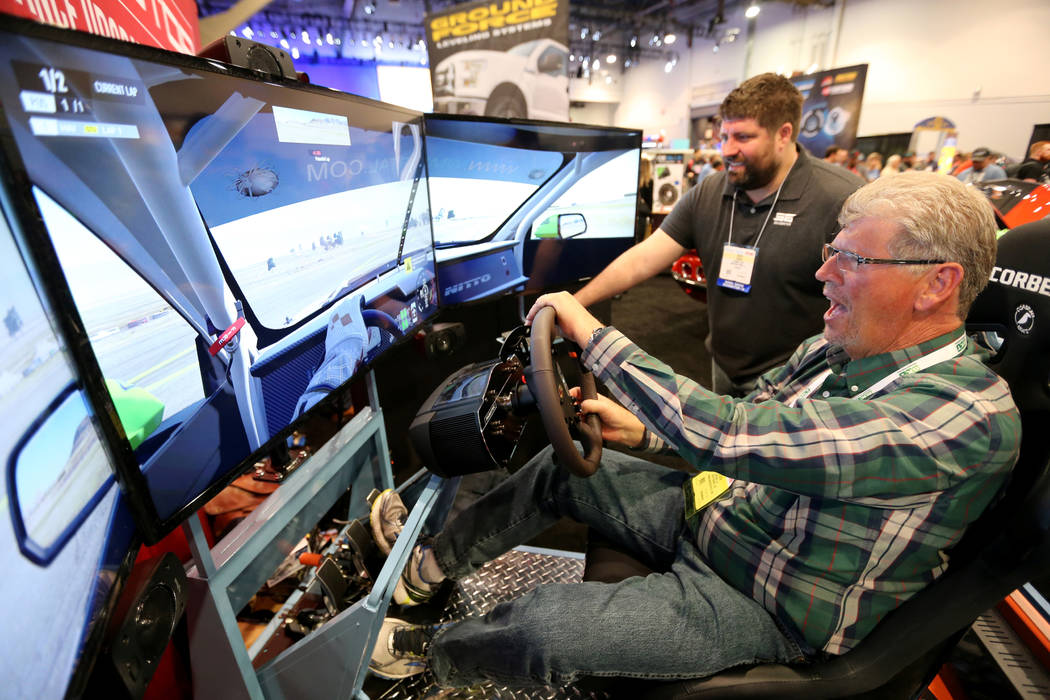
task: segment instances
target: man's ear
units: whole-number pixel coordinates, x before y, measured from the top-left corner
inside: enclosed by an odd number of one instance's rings
[[[777,131],[777,137],[783,142],[788,143],[792,141],[793,135],[793,127],[790,122],[786,122],[781,125]]]
[[[955,295],[962,281],[964,274],[963,267],[959,263],[950,262],[938,264],[935,270],[927,274],[925,286],[916,298],[915,307],[917,311],[930,311],[943,304]]]

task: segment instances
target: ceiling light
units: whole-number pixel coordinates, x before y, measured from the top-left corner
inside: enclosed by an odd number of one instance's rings
[[[588,35],[589,31],[587,27],[582,27],[580,31],[580,37],[581,39],[585,39]]]
[[[592,35],[592,40],[595,41],[599,41],[601,37],[601,31],[599,30],[595,30]]]
[[[613,80],[612,76],[608,75],[607,75],[605,79],[606,84],[612,84]]]
[[[674,67],[674,65],[671,61],[667,61],[664,68],[665,72],[666,73],[670,73]]]
[[[606,58],[606,62],[610,64],[615,63],[617,60],[617,56],[614,54],[609,54]]]
[[[334,42],[334,38],[331,32],[330,31],[326,33],[325,41],[330,45],[332,45],[336,42]]]
[[[747,8],[745,12],[745,17],[748,19],[752,19],[756,17],[760,12],[760,7],[756,1],[752,0],[751,4]]]
[[[305,30],[304,29],[301,33],[301,39],[303,43],[310,43],[309,33]]]
[[[365,14],[370,15],[374,14],[376,11],[376,7],[374,3],[370,2],[363,7]]]
[[[294,46],[291,50],[292,57],[293,59],[297,59],[300,57],[300,53],[298,48]]]
[[[635,46],[636,48],[638,40],[637,36],[632,36],[630,40],[630,47],[634,48]]]
[[[674,44],[677,38],[673,32],[669,32],[663,37],[663,42],[668,45]]]
[[[624,68],[629,68],[632,64],[632,63],[631,59],[627,58],[624,62]]]
[[[597,69],[600,67],[600,63],[599,59],[595,58],[593,62],[592,67],[593,69]]]
[[[286,50],[290,49],[287,39],[281,38],[280,41],[280,46]]]
[[[245,26],[242,31],[242,35],[246,38],[250,40],[254,37],[254,32],[250,26]]]

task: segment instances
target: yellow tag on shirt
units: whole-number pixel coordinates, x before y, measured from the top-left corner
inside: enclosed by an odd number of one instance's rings
[[[732,482],[729,478],[719,473],[711,471],[705,471],[697,474],[684,484],[686,511],[686,518],[690,518],[707,506],[717,500],[727,492]]]
[[[411,273],[413,270],[412,257],[407,257],[403,259],[404,268],[406,272]]]

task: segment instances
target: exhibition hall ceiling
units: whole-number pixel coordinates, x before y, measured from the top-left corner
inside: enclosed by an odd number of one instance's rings
[[[297,0],[240,0],[197,0],[203,29],[210,23],[220,35],[229,31],[254,34],[257,40],[267,43],[273,39],[309,36],[309,54],[319,58],[368,58],[362,54],[363,41],[371,45],[378,35],[395,51],[404,50],[414,63],[425,52],[423,28],[425,14],[440,11],[461,3],[450,0]],[[739,8],[764,2],[787,2],[794,5],[832,5],[834,0],[665,0],[658,2],[639,0],[570,0],[570,51],[577,56],[600,56],[616,54],[623,58],[667,58],[687,49],[695,38],[711,39],[717,44],[733,41],[742,28],[729,25],[724,18],[739,15]]]

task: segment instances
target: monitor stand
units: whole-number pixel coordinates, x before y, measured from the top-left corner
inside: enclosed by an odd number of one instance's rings
[[[187,616],[194,697],[261,698],[367,698],[362,689],[372,651],[395,586],[416,539],[428,518],[443,518],[451,504],[459,479],[445,480],[421,472],[400,488],[413,487],[426,480],[403,530],[376,579],[371,592],[257,669],[254,663],[304,592],[319,587],[312,571],[252,645],[247,647],[237,622],[237,614],[268,579],[291,550],[349,487],[355,495],[346,518],[348,522],[367,515],[366,495],[374,488],[393,488],[388,446],[373,373],[367,376],[369,404],[287,478],[280,487],[215,546],[210,548],[198,516],[183,524],[194,558],[188,571],[189,593]]]

